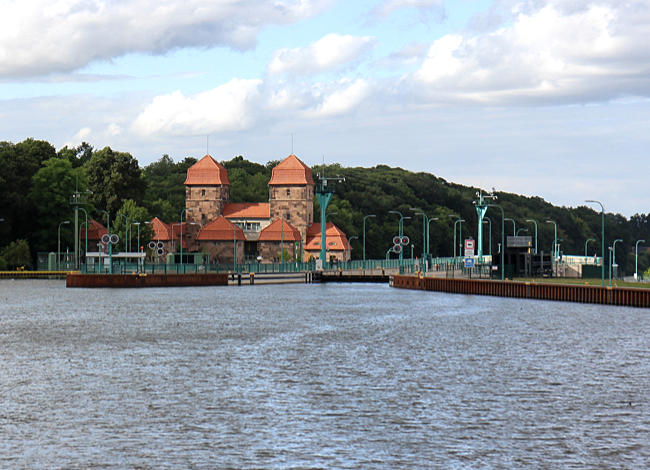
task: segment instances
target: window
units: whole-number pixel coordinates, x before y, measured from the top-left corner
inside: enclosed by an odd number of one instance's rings
[[[205,214],[201,214],[201,217],[202,223],[205,223],[206,219],[206,215]]]
[[[206,193],[205,189],[202,189],[201,192],[201,196],[205,196],[205,191]]]
[[[290,219],[291,214],[289,213],[287,213],[285,217],[285,220],[289,221]]]
[[[286,195],[289,196],[291,195],[291,191],[290,188],[287,188],[286,191]]]

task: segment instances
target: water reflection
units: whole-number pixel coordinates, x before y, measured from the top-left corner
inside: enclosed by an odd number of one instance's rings
[[[650,324],[647,310],[408,291],[373,285],[314,285],[118,290],[65,289],[58,281],[0,281],[0,309],[0,462],[2,467],[77,468],[228,468],[645,468],[650,458],[648,397],[650,370],[647,338]]]

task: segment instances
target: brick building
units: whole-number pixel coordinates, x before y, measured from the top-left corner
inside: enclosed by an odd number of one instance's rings
[[[311,169],[292,154],[273,168],[269,186],[269,203],[230,203],[230,184],[226,168],[208,154],[188,169],[186,181],[186,204],[184,234],[187,238],[184,250],[207,253],[210,262],[231,263],[236,251],[237,263],[249,261],[278,262],[284,249],[284,260],[306,260],[311,257],[318,258],[320,251],[306,250],[311,234],[320,233],[320,225],[313,222],[314,186]],[[341,260],[348,259],[349,252],[346,235],[340,230],[328,223],[327,234],[329,242],[336,242],[329,255]],[[173,240],[177,227],[167,226],[169,239]],[[158,234],[165,232],[164,227],[155,224],[154,231]]]

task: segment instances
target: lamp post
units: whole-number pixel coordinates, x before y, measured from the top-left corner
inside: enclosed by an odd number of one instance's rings
[[[635,280],[638,280],[638,247],[639,243],[645,243],[645,240],[641,239],[636,241],[635,250]]]
[[[84,263],[86,262],[86,258],[88,251],[88,214],[86,210],[84,208],[78,207],[78,209],[83,211],[85,215],[85,246]]]
[[[587,247],[589,242],[591,241],[595,241],[596,240],[592,238],[588,238],[585,242],[585,246],[584,253],[585,258],[587,258],[588,254]]]
[[[60,265],[60,250],[61,252],[60,245],[60,235],[61,225],[66,224],[70,224],[70,220],[66,220],[61,222],[60,222],[58,226],[58,235],[57,256],[57,270],[60,270],[61,266]]]
[[[136,222],[132,222],[132,225],[136,225],[137,227],[137,249],[138,255],[140,252],[140,246],[139,242],[140,236],[140,223],[141,222],[137,221]],[[138,272],[140,271],[140,257],[138,256],[137,260]]]
[[[415,212],[416,215],[421,215],[423,218],[423,247],[422,258],[424,259],[426,256],[426,228],[428,224],[428,218],[424,212],[420,209],[411,207],[410,210]]]
[[[503,282],[505,278],[504,267],[505,250],[504,235],[504,213],[503,209],[500,205],[496,204],[488,204],[488,207],[496,207],[500,209],[502,217],[501,224],[501,251],[500,255],[501,259],[501,279]]]
[[[519,228],[516,233],[517,236],[519,236],[519,233],[522,232],[527,232],[529,231],[528,228]]]
[[[596,203],[600,205],[601,209],[601,229],[602,257],[601,282],[601,286],[604,286],[605,270],[604,264],[605,260],[604,258],[605,252],[605,233],[604,229],[605,225],[604,211],[604,207],[602,203],[596,200],[585,200],[585,202],[592,203]]]
[[[453,256],[455,259],[456,255],[456,225],[454,221],[453,230]],[[450,218],[454,218],[457,220],[461,218],[458,214],[450,214],[448,215]]]
[[[456,257],[456,224],[459,223],[461,224],[460,227],[460,234],[459,238],[463,239],[462,238],[462,223],[463,221],[464,223],[465,219],[458,218],[454,223],[454,260]]]
[[[370,215],[365,215],[363,218],[363,269],[365,269],[366,253],[366,219],[369,218],[373,218],[377,216],[374,214],[368,214]]]
[[[183,217],[186,211],[186,209],[181,210],[180,219],[180,259],[181,271],[183,271]]]
[[[557,255],[557,224],[555,221],[551,220],[546,220],[546,223],[550,223],[554,224],[554,235],[553,250],[552,260],[555,272],[556,277],[557,275],[557,263],[556,259]]]
[[[440,219],[437,217],[429,217],[429,219],[427,225],[427,254],[430,255],[431,255],[430,246],[430,223],[433,221],[437,221]]]
[[[113,273],[112,256],[112,244],[109,240],[108,246],[109,252],[109,273],[111,274]],[[110,232],[110,215],[108,211],[104,210],[99,211],[105,214],[106,214],[107,220],[107,233],[110,237],[111,233]]]
[[[124,217],[126,226],[125,231],[125,250],[128,254],[129,249],[128,248],[129,223],[129,219],[128,216],[122,213],[117,213],[118,216],[120,216]]]
[[[516,224],[514,219],[510,218],[505,218],[505,220],[510,221],[513,223],[513,236],[516,236]]]
[[[539,253],[538,252],[538,246],[537,242],[538,236],[538,228],[536,220],[532,219],[526,219],[527,222],[531,222],[534,223],[535,231],[535,254]]]
[[[612,266],[616,264],[615,257],[615,246],[617,242],[621,242],[624,240],[620,239],[615,239],[611,248],[610,249],[610,257],[609,278],[609,285],[611,288],[612,282]]]
[[[351,236],[348,240],[348,261],[351,261],[351,242],[353,239],[357,239],[360,237],[356,236]]]
[[[403,237],[403,220],[408,219],[410,219],[410,217],[405,217],[401,212],[394,210],[392,210],[388,212],[391,213],[396,214],[400,217],[398,229],[398,234],[400,238],[400,246],[401,244],[401,240]],[[402,265],[403,255],[403,249],[401,249],[399,255],[399,259],[400,269]]]
[[[492,229],[491,220],[489,217],[485,216],[484,215],[484,219],[482,223],[488,222],[489,224],[489,256],[492,256],[491,247],[491,237]]]

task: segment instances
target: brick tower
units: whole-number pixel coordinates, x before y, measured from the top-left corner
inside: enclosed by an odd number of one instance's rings
[[[273,168],[271,178],[269,182],[269,195],[270,215],[271,221],[282,217],[299,231],[304,245],[305,245],[308,228],[313,222],[314,181],[313,181],[311,169],[300,160],[293,153]]]
[[[218,218],[222,213],[224,205],[229,202],[230,192],[230,185],[226,168],[207,154],[188,169],[185,182],[186,190],[186,215],[185,220],[189,223],[194,222],[202,226]]]

